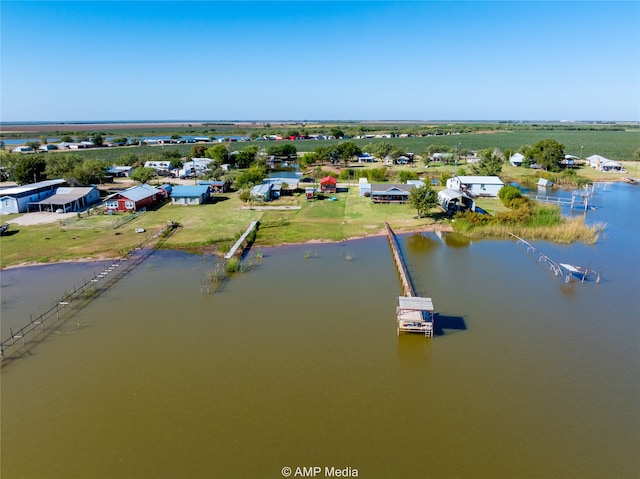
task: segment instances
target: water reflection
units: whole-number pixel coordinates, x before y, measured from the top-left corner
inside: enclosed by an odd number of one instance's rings
[[[407,251],[415,255],[422,255],[430,252],[441,245],[440,241],[436,238],[435,238],[433,233],[413,233],[405,236],[405,243]]]

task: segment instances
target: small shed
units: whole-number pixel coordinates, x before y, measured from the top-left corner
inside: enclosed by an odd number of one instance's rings
[[[255,185],[250,192],[250,197],[255,201],[262,201],[267,202],[271,201],[272,197],[272,193],[273,183],[265,183],[263,184]]]
[[[172,204],[189,205],[202,205],[209,197],[209,187],[206,185],[178,185],[173,188],[171,192],[171,200]]]
[[[337,179],[334,177],[330,176],[326,176],[320,180],[320,188],[323,193],[334,193],[336,192],[337,184]]]
[[[312,187],[306,187],[305,190],[305,196],[307,201],[308,201],[312,200],[315,196],[315,189]]]
[[[359,188],[358,193],[359,191],[359,196],[367,196],[367,192],[370,197],[371,193],[371,184],[368,183],[368,179],[366,178],[359,178]]]

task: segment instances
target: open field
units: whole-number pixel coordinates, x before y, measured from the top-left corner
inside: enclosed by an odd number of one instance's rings
[[[496,130],[487,131],[477,130],[468,133],[402,138],[349,139],[362,148],[374,143],[384,141],[400,147],[406,151],[421,154],[431,145],[444,145],[454,148],[473,150],[493,148],[516,150],[525,145],[529,145],[544,139],[554,139],[565,146],[565,153],[586,157],[596,153],[616,161],[633,159],[634,152],[640,147],[640,128],[578,130],[550,129],[515,129],[510,131]],[[176,134],[210,135],[223,134],[237,134],[248,135],[252,131],[259,134],[274,133],[273,128],[269,131],[254,126],[242,128],[232,124],[210,124],[197,126],[193,124],[178,124],[169,128],[162,124],[141,124],[134,127],[130,124],[120,124],[121,130],[115,130],[111,124],[104,124],[105,128],[94,130],[121,136],[158,136]],[[110,163],[117,163],[117,159],[127,153],[133,153],[139,156],[164,150],[178,150],[183,157],[188,155],[193,145],[189,144],[180,145],[115,147],[76,151],[73,153],[85,158],[98,158]],[[312,151],[319,146],[335,144],[346,140],[300,140],[293,142],[300,153]],[[274,143],[262,141],[229,143],[229,149],[238,150],[254,144],[264,149]],[[60,129],[47,132],[32,132],[31,136],[43,136],[62,133],[70,130]],[[384,125],[375,125],[381,131],[385,131]],[[3,132],[9,136],[10,132],[3,127]]]

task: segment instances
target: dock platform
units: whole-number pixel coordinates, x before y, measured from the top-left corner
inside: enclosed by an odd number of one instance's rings
[[[427,337],[433,337],[434,327],[434,310],[432,298],[417,296],[403,257],[398,244],[397,238],[388,223],[385,223],[392,254],[398,270],[405,295],[398,297],[397,316],[397,334],[404,332],[422,333]]]

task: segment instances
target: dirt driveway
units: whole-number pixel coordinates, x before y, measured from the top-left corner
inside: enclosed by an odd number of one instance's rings
[[[77,216],[77,212],[63,213],[37,212],[32,213],[27,213],[15,218],[3,222],[25,226],[32,225],[51,223],[64,219]],[[0,215],[0,221],[3,219]]]

